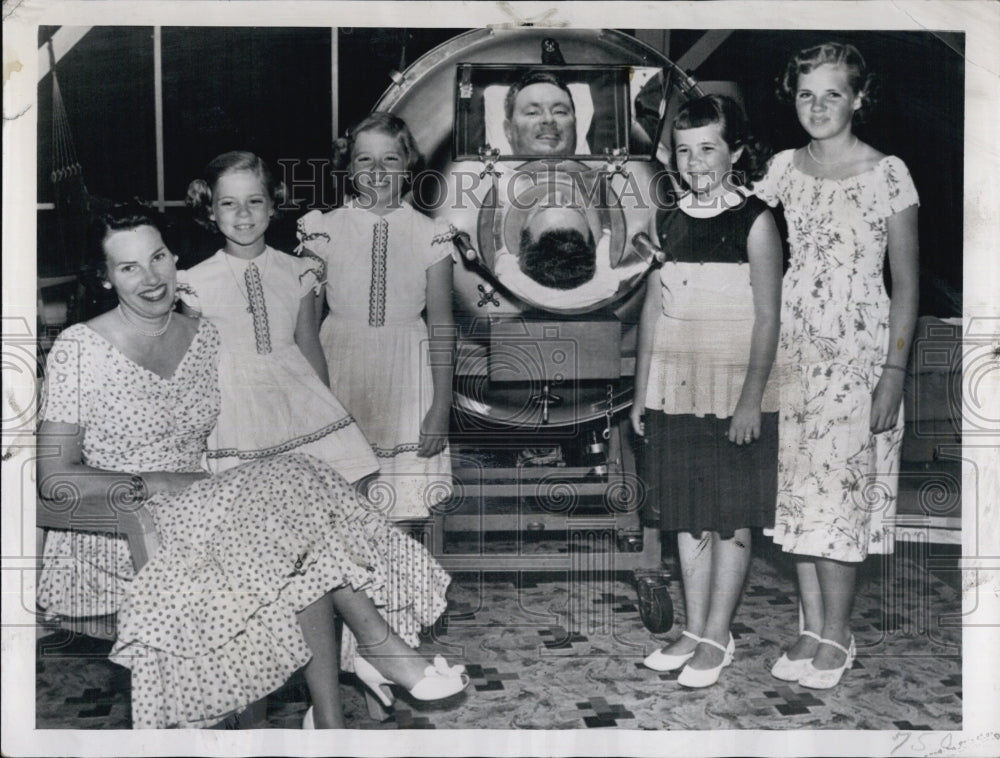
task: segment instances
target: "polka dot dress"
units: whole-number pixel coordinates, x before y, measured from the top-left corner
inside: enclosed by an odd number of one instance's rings
[[[126,549],[78,551],[74,534],[47,541],[63,550],[62,555],[89,567],[80,573],[53,570],[39,599],[58,613],[62,604],[78,608],[77,593],[91,594],[93,609],[106,599],[117,600],[118,636],[111,658],[132,670],[133,724],[138,728],[208,726],[274,690],[311,658],[295,614],[335,587],[348,586],[367,593],[406,642],[416,648],[421,627],[431,624],[444,610],[449,578],[422,546],[358,503],[352,487],[330,467],[309,455],[283,455],[233,468],[169,496],[156,496],[147,502],[161,538],[161,547],[136,576],[131,574]],[[135,365],[86,326],[71,327],[57,342],[48,365],[64,367],[65,382],[50,372],[44,419],[79,424],[84,430],[84,453],[87,464],[123,471],[196,469],[218,402],[213,375],[219,340],[213,328],[204,322],[175,376],[165,381]],[[342,660],[349,670],[355,645],[346,628]],[[100,587],[68,581],[99,570]],[[130,448],[140,437],[148,448],[145,461]],[[90,458],[90,437],[103,456],[99,465]],[[115,435],[121,447],[117,465],[110,465]]]

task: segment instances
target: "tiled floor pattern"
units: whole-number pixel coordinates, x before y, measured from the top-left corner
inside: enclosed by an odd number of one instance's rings
[[[400,698],[387,721],[371,721],[357,684],[351,675],[341,677],[348,724],[357,729],[519,728],[536,729],[622,728],[629,729],[955,729],[961,726],[962,693],[959,614],[960,601],[955,572],[927,571],[908,554],[869,561],[862,575],[853,620],[859,655],[839,687],[824,692],[773,679],[768,672],[798,622],[791,567],[781,556],[756,551],[745,595],[732,629],[736,644],[736,658],[715,687],[689,691],[676,684],[677,672],[659,674],[641,667],[642,657],[684,627],[679,585],[670,586],[678,612],[674,630],[654,637],[642,625],[627,575],[582,579],[569,584],[564,573],[536,574],[519,583],[507,575],[455,574],[448,617],[426,636],[423,653],[443,652],[452,661],[465,661],[472,683],[466,692],[443,703],[425,704]],[[110,643],[58,633],[40,639],[36,696],[38,728],[129,728],[129,673],[105,659]],[[309,699],[299,676],[268,698],[266,722],[256,727],[297,728]]]

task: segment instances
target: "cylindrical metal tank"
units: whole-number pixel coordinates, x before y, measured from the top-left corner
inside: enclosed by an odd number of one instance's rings
[[[457,67],[461,64],[507,64],[512,66],[541,65],[543,41],[553,39],[567,64],[655,67],[664,71],[662,112],[671,113],[695,83],[661,54],[624,33],[611,30],[555,29],[478,30],[460,34],[422,57],[395,78],[375,108],[395,113],[407,122],[430,169],[438,174],[441,190],[423,209],[469,239],[480,255],[474,263],[459,256],[455,271],[454,303],[460,334],[455,384],[455,408],[485,424],[545,430],[610,416],[631,405],[636,331],[645,277],[632,275],[611,298],[577,307],[572,302],[549,308],[544,303],[528,302],[498,283],[491,270],[496,250],[510,233],[489,197],[497,182],[487,162],[453,160]],[[611,200],[594,221],[610,231],[612,261],[635,256],[630,241],[636,233],[647,230],[654,210],[651,194],[664,177],[661,163],[629,157],[617,164],[609,157],[608,161],[582,160],[561,162],[556,182],[581,177],[600,182]],[[498,161],[494,167],[499,175],[524,169],[524,161]]]

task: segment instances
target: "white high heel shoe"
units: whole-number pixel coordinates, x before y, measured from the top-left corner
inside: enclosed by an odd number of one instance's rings
[[[693,669],[690,665],[686,665],[678,677],[677,681],[680,685],[691,688],[701,688],[711,686],[717,682],[723,668],[731,664],[734,656],[735,648],[735,641],[730,633],[728,644],[724,646],[708,638],[702,638],[699,644],[707,644],[723,651],[724,655],[721,663],[717,666],[710,669]]]
[[[471,681],[463,665],[449,666],[443,656],[436,655],[432,664],[427,666],[424,671],[424,677],[407,690],[414,699],[425,701],[432,701],[447,698],[464,690]],[[355,661],[355,673],[368,689],[388,708],[394,701],[394,696],[389,686],[395,683],[379,672],[374,666],[361,656],[356,656]]]
[[[806,673],[808,666],[811,662],[813,658],[795,659],[789,659],[787,655],[787,651],[784,651],[780,657],[771,668],[771,675],[776,678],[785,681],[797,681]],[[817,634],[807,630],[802,630],[799,634],[816,640],[822,642],[821,637]]]
[[[694,655],[694,650],[688,653],[680,654],[667,654],[662,652],[662,649],[658,649],[645,658],[643,662],[644,666],[653,670],[662,672],[675,670],[684,666],[689,659]],[[684,629],[682,635],[700,643],[702,639]]]

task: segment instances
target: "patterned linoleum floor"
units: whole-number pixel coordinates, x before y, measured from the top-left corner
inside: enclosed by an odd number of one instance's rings
[[[867,729],[880,730],[961,729],[962,720],[961,640],[957,561],[937,547],[907,545],[889,559],[870,559],[864,566],[852,619],[859,657],[836,689],[821,692],[771,678],[768,670],[798,624],[792,568],[781,556],[756,546],[745,595],[731,630],[736,641],[736,659],[713,688],[687,691],[676,683],[677,672],[659,674],[641,667],[642,657],[684,627],[679,584],[670,584],[677,611],[674,630],[655,637],[642,626],[628,574],[568,580],[566,574],[455,574],[446,619],[426,635],[422,650],[427,656],[438,651],[465,663],[473,681],[467,692],[441,704],[419,704],[400,698],[387,721],[370,720],[358,685],[352,676],[342,675],[345,714],[352,729],[452,729],[456,728],[541,729],[623,728],[628,729]],[[129,729],[129,671],[106,661],[109,643],[58,632],[38,640],[36,703],[37,728]],[[266,719],[255,728],[297,728],[309,700],[299,675],[268,698]]]

